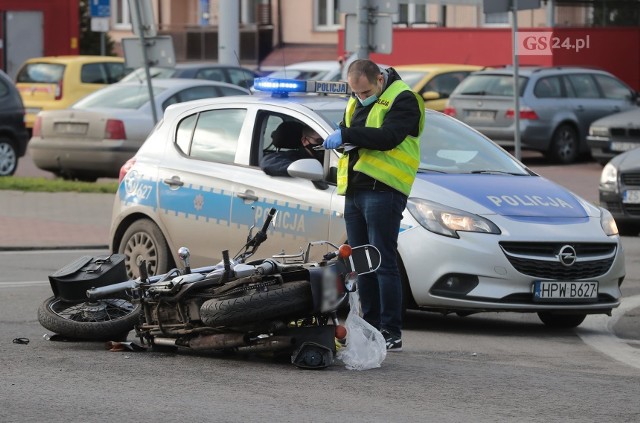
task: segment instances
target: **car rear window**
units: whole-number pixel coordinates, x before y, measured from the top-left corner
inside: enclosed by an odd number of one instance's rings
[[[16,78],[17,83],[57,83],[62,80],[65,68],[66,65],[49,63],[28,63],[20,70]]]
[[[513,75],[482,74],[476,75],[472,75],[463,80],[454,92],[454,95],[467,95],[490,96],[513,96]],[[519,92],[521,97],[528,81],[527,77],[519,76]]]
[[[125,85],[115,84],[97,91],[85,97],[72,106],[72,108],[80,109],[103,108],[138,109],[148,102],[149,98],[148,88],[146,84],[134,85]],[[153,89],[154,97],[166,89],[154,86]]]
[[[413,86],[429,74],[428,72],[421,71],[417,71],[397,70],[398,73],[403,81],[410,86]]]

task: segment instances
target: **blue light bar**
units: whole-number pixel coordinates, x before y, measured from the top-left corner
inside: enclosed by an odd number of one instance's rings
[[[335,94],[344,95],[349,95],[350,89],[346,82],[324,81],[285,79],[281,79],[265,77],[263,78],[254,78],[254,89],[259,91],[270,92],[276,97],[287,97],[289,93],[295,92],[300,93]]]
[[[266,77],[267,78],[254,78],[254,89],[266,92],[271,92],[275,96],[281,96],[285,97],[290,92],[306,92],[306,81],[302,80],[282,79],[274,79]]]

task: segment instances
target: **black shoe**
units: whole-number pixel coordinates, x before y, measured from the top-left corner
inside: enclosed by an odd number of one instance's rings
[[[381,332],[385,338],[387,351],[391,351],[396,352],[402,351],[402,341],[401,337],[392,334],[385,330],[382,330]]]

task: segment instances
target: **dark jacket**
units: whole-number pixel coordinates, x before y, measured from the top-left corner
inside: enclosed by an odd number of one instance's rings
[[[265,173],[271,176],[289,176],[287,169],[289,165],[295,161],[302,159],[315,158],[321,162],[324,155],[324,151],[313,151],[313,156],[309,154],[309,150],[303,147],[293,150],[289,150],[279,151],[267,154],[260,160],[260,166]]]
[[[344,118],[340,125],[343,144],[351,144],[373,150],[380,150],[384,151],[393,149],[403,141],[407,135],[418,136],[420,132],[419,125],[421,114],[420,108],[417,100],[412,92],[406,91],[398,95],[384,118],[383,125],[379,128],[365,127],[366,119],[374,104],[364,107],[358,102],[351,120],[351,125],[348,129],[344,124]],[[394,189],[362,173],[352,170],[359,157],[358,148],[348,151],[349,159],[349,168],[347,193],[353,190],[377,190],[386,191]],[[401,79],[397,72],[392,68],[387,68],[388,76],[384,90],[395,81]]]

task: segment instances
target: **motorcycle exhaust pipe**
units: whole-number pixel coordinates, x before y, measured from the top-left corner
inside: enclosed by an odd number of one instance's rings
[[[213,350],[238,347],[247,345],[249,342],[248,336],[244,334],[230,333],[221,333],[223,334],[203,335],[189,340],[188,347],[194,350]]]
[[[238,348],[238,352],[243,353],[258,353],[275,351],[283,349],[291,348],[295,343],[295,338],[288,336],[275,336],[262,341],[258,341],[258,343],[252,345],[244,346]]]

